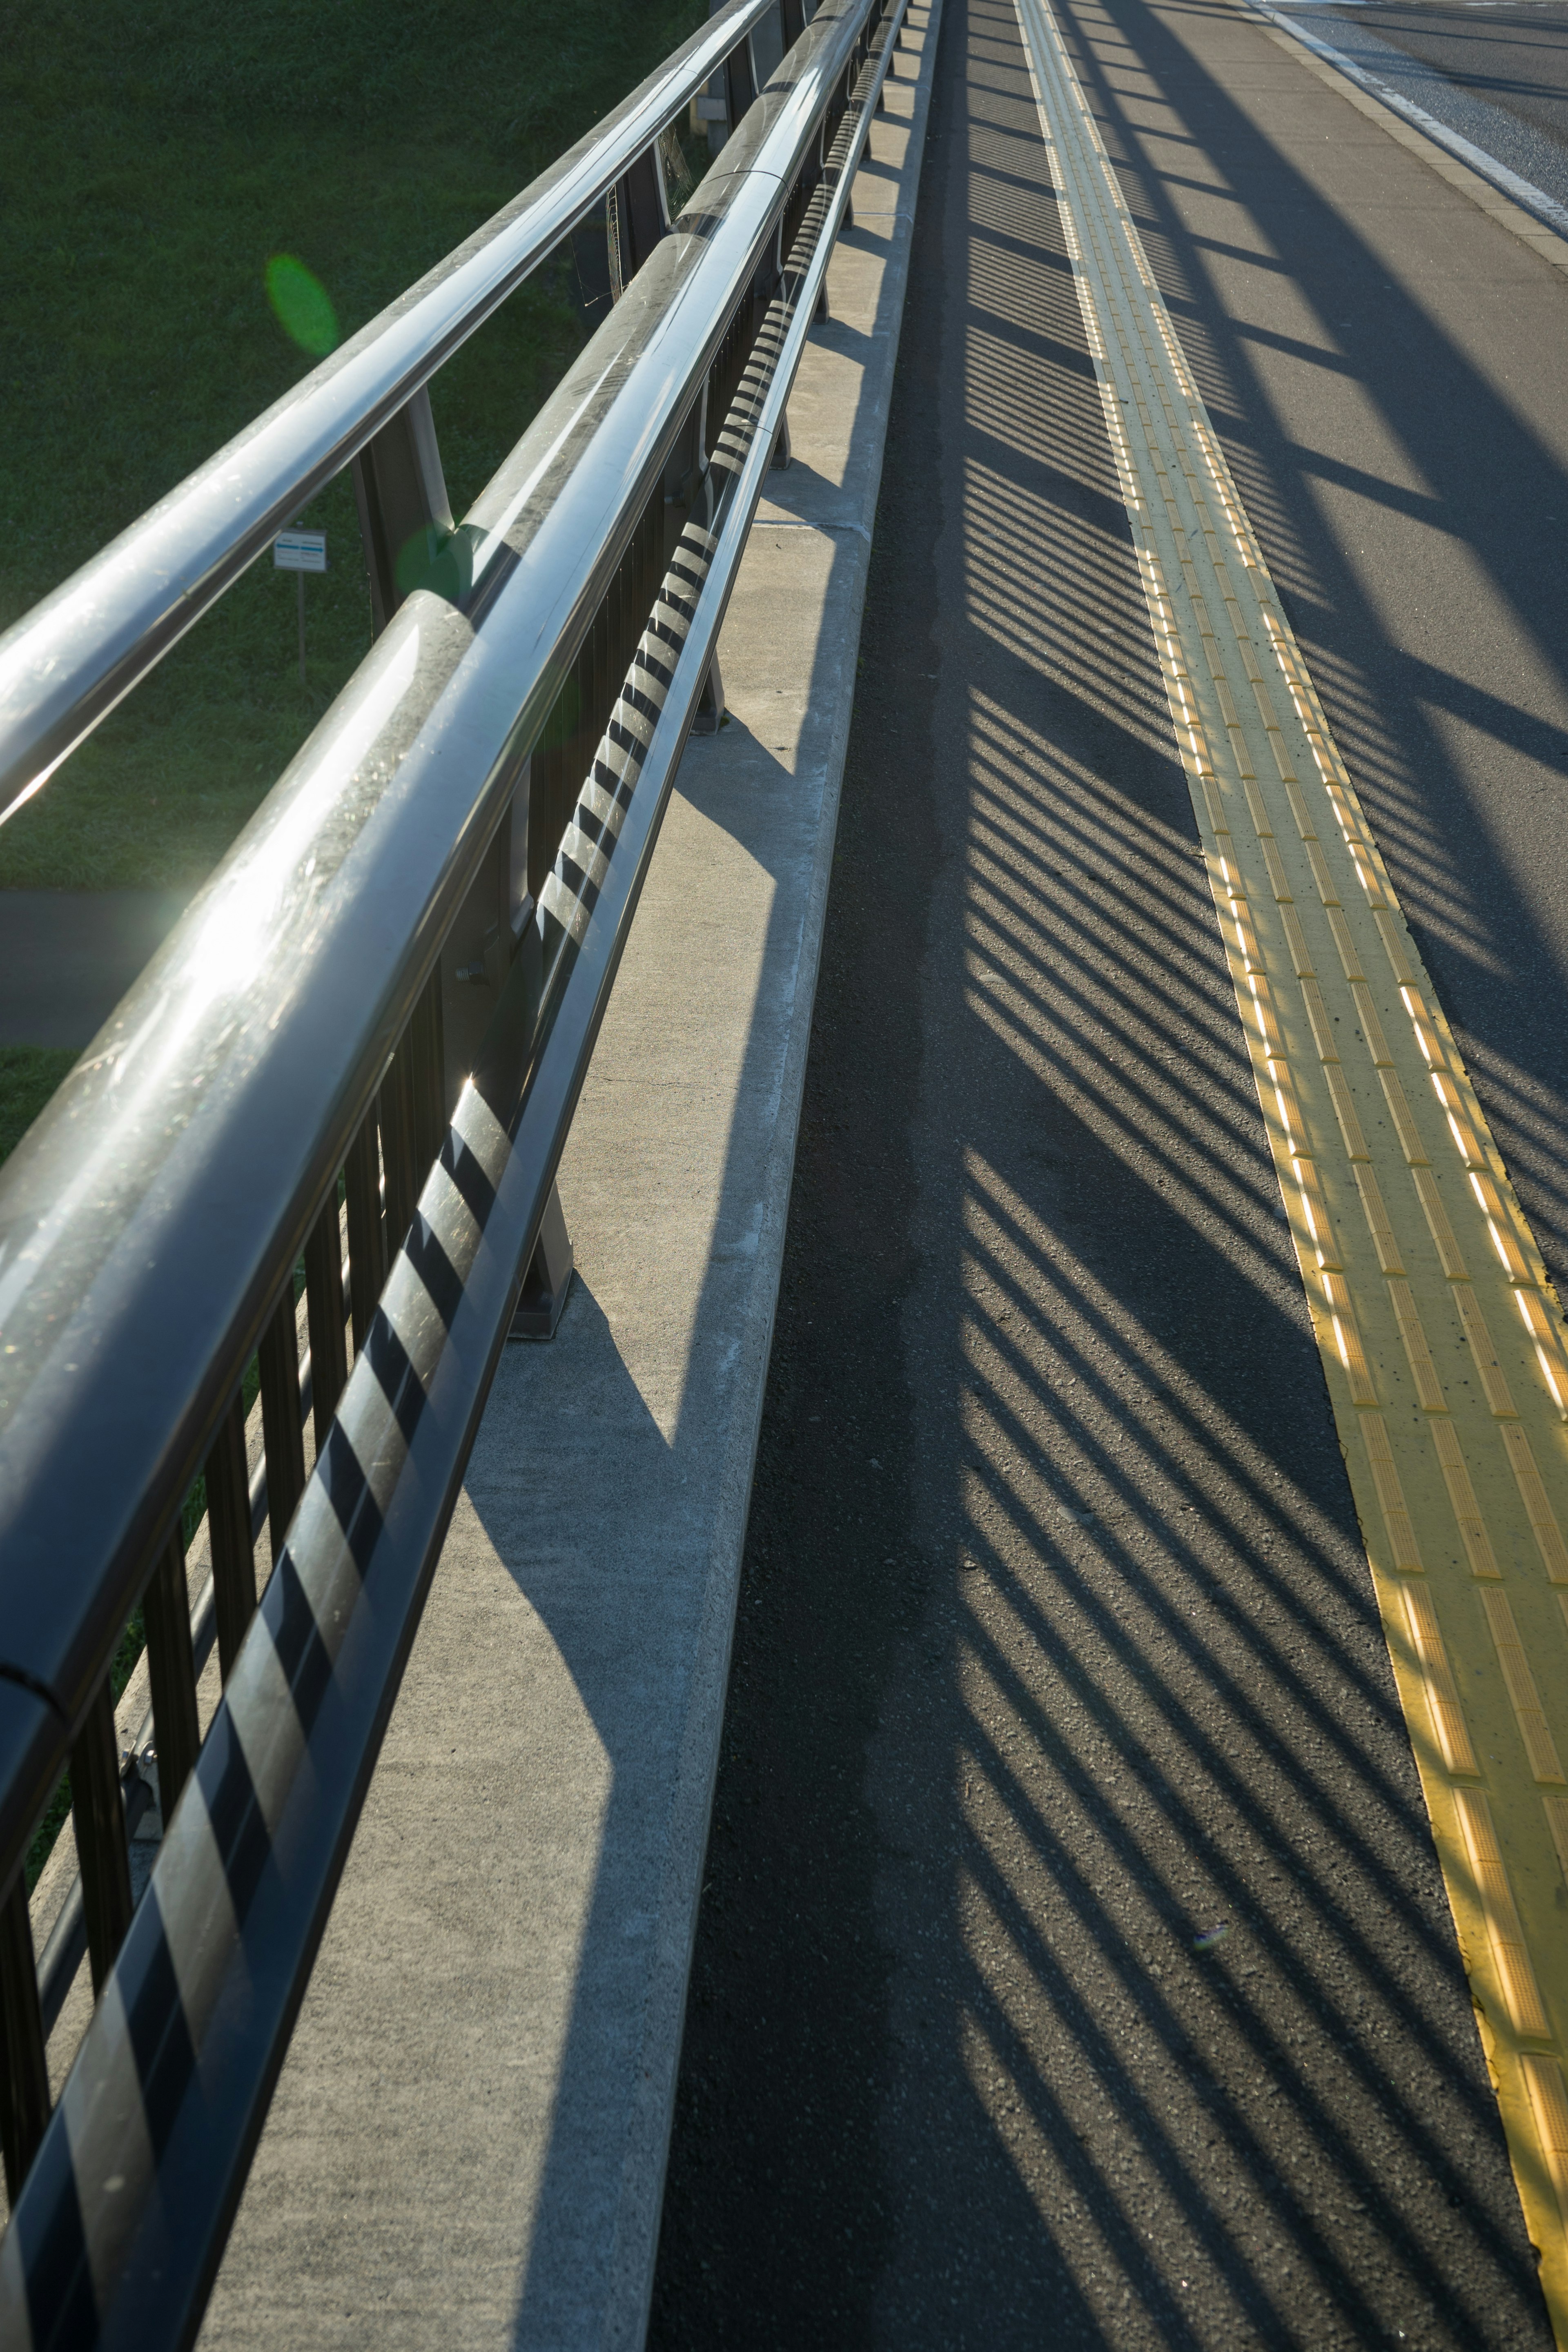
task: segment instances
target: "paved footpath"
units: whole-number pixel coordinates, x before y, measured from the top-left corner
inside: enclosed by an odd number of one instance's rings
[[[1561,531],[1568,509],[1568,277],[1547,248],[1241,7],[1183,0],[947,0],[877,541],[682,2067],[650,2342],[675,2346],[1536,2347],[1568,2338],[1568,1865],[1567,1370],[1554,1297],[1568,1271],[1568,714]]]

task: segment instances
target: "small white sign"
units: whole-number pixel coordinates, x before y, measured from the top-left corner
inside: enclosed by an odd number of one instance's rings
[[[324,572],[327,568],[325,531],[290,530],[279,533],[274,541],[274,563],[276,568],[302,572]]]

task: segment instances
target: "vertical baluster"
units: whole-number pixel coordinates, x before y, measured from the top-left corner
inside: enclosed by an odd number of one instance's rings
[[[626,617],[630,625],[626,633],[624,661],[627,667],[658,590],[658,577],[654,574],[648,529],[653,511],[651,500],[639,514],[633,547],[635,561],[635,599]]]
[[[447,1116],[440,971],[437,970],[426,985],[416,1006],[408,1038],[414,1094],[416,1163],[414,1186],[416,1200],[446,1138]]]
[[[634,276],[640,269],[668,226],[664,184],[656,148],[649,148],[635,158],[611,193],[607,224],[613,299],[618,300]]]
[[[264,1331],[258,1349],[268,1479],[268,1512],[273,1559],[275,1564],[305,1484],[303,1441],[300,1414],[298,1349],[293,1288],[290,1279]]]
[[[317,1454],[321,1454],[347,1377],[346,1339],[344,1324],[341,1227],[335,1182],[306,1243],[307,1302],[312,1381],[312,1412]]]
[[[753,81],[749,38],[732,50],[725,60],[724,70],[728,109],[728,127],[732,133],[752,102],[756,94]]]
[[[220,1671],[226,1683],[256,1606],[254,1547],[252,1536],[243,1400],[237,1394],[221,1423],[205,1467]]]
[[[166,1828],[200,1745],[195,1670],[184,1547],[177,1530],[172,1534],[143,1595],[143,1610],[162,1813]]]
[[[374,635],[380,635],[454,524],[447,492],[427,390],[421,390],[391,417],[353,463],[353,478],[371,585]]]
[[[100,1991],[130,1921],[132,1906],[124,1811],[120,1784],[118,1748],[112,1700],[107,1682],[99,1689],[71,1750],[70,1769],[73,1820],[81,1874],[94,1994]]]
[[[351,1146],[345,1166],[353,1328],[355,1353],[363,1352],[385,1276],[384,1217],[381,1192],[379,1130],[376,1107],[373,1104]]]
[[[554,837],[551,831],[551,813],[553,803],[553,772],[557,758],[553,740],[557,714],[552,709],[531,754],[528,777],[527,868],[526,889],[536,906],[542,898],[544,883],[552,867],[555,852]]]
[[[577,782],[586,771],[588,759],[617,698],[627,667],[627,622],[633,597],[639,551],[636,530],[616,569],[604,611],[595,646],[595,699],[590,721],[584,725],[574,764]]]
[[[589,748],[597,741],[613,704],[615,691],[610,685],[613,647],[619,636],[621,606],[626,559],[624,555],[610,581],[605,596],[589,633],[580,662],[582,687],[579,720],[572,746],[572,771],[565,780],[569,793],[563,796],[560,832],[563,835],[573,800],[586,769]]]
[[[415,1208],[416,1113],[416,1096],[411,1032],[405,1032],[381,1091],[381,1132],[385,1177],[387,1258],[389,1264],[403,1244]]]
[[[0,2141],[8,2199],[14,2204],[48,2120],[50,2109],[46,2049],[30,1924],[25,1871],[21,1871],[0,1911]]]

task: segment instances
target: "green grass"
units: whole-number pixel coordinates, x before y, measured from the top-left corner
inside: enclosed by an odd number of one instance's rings
[[[1,399],[0,628],[15,621],[316,363],[287,339],[267,299],[267,265],[279,254],[297,255],[324,287],[345,338],[459,243],[623,96],[706,16],[702,0],[251,0],[244,10],[214,10],[207,0],[41,0],[0,7]],[[308,682],[299,681],[296,582],[262,561],[0,833],[0,888],[192,885],[209,872],[370,646],[370,606],[351,484],[342,477],[298,520],[328,531],[329,572],[307,579]],[[566,264],[546,266],[444,369],[431,393],[449,490],[459,518],[517,438],[582,339]],[[0,1047],[0,1161],[13,1150],[76,1058],[69,1050]],[[68,1780],[58,1790],[28,1854],[30,1889],[69,1808]],[[142,1648],[139,1611],[123,1635],[110,1677],[118,1698]],[[185,1509],[187,1538],[203,1502],[198,1484]]]
[[[212,9],[205,0],[43,0],[0,7],[0,199],[7,224],[0,267],[5,434],[0,440],[0,626],[20,615],[314,364],[281,331],[266,296],[268,261],[293,254],[322,282],[346,337],[479,226],[648,71],[706,13],[700,0],[254,0],[242,11]],[[370,646],[370,609],[351,485],[343,476],[300,520],[328,531],[329,572],[307,579],[308,684],[298,679],[296,581],[262,561],[0,833],[0,888],[182,885],[205,876]],[[431,393],[454,509],[461,517],[560,374],[582,333],[563,263],[539,272],[442,372]]]
[[[0,1163],[11,1152],[43,1108],[78,1056],[72,1050],[20,1046],[0,1047]]]

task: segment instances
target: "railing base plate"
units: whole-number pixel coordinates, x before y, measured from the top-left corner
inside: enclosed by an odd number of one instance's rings
[[[564,1307],[574,1272],[574,1253],[557,1189],[552,1183],[540,1234],[509,1329],[509,1339],[515,1340],[548,1340],[553,1338]]]

